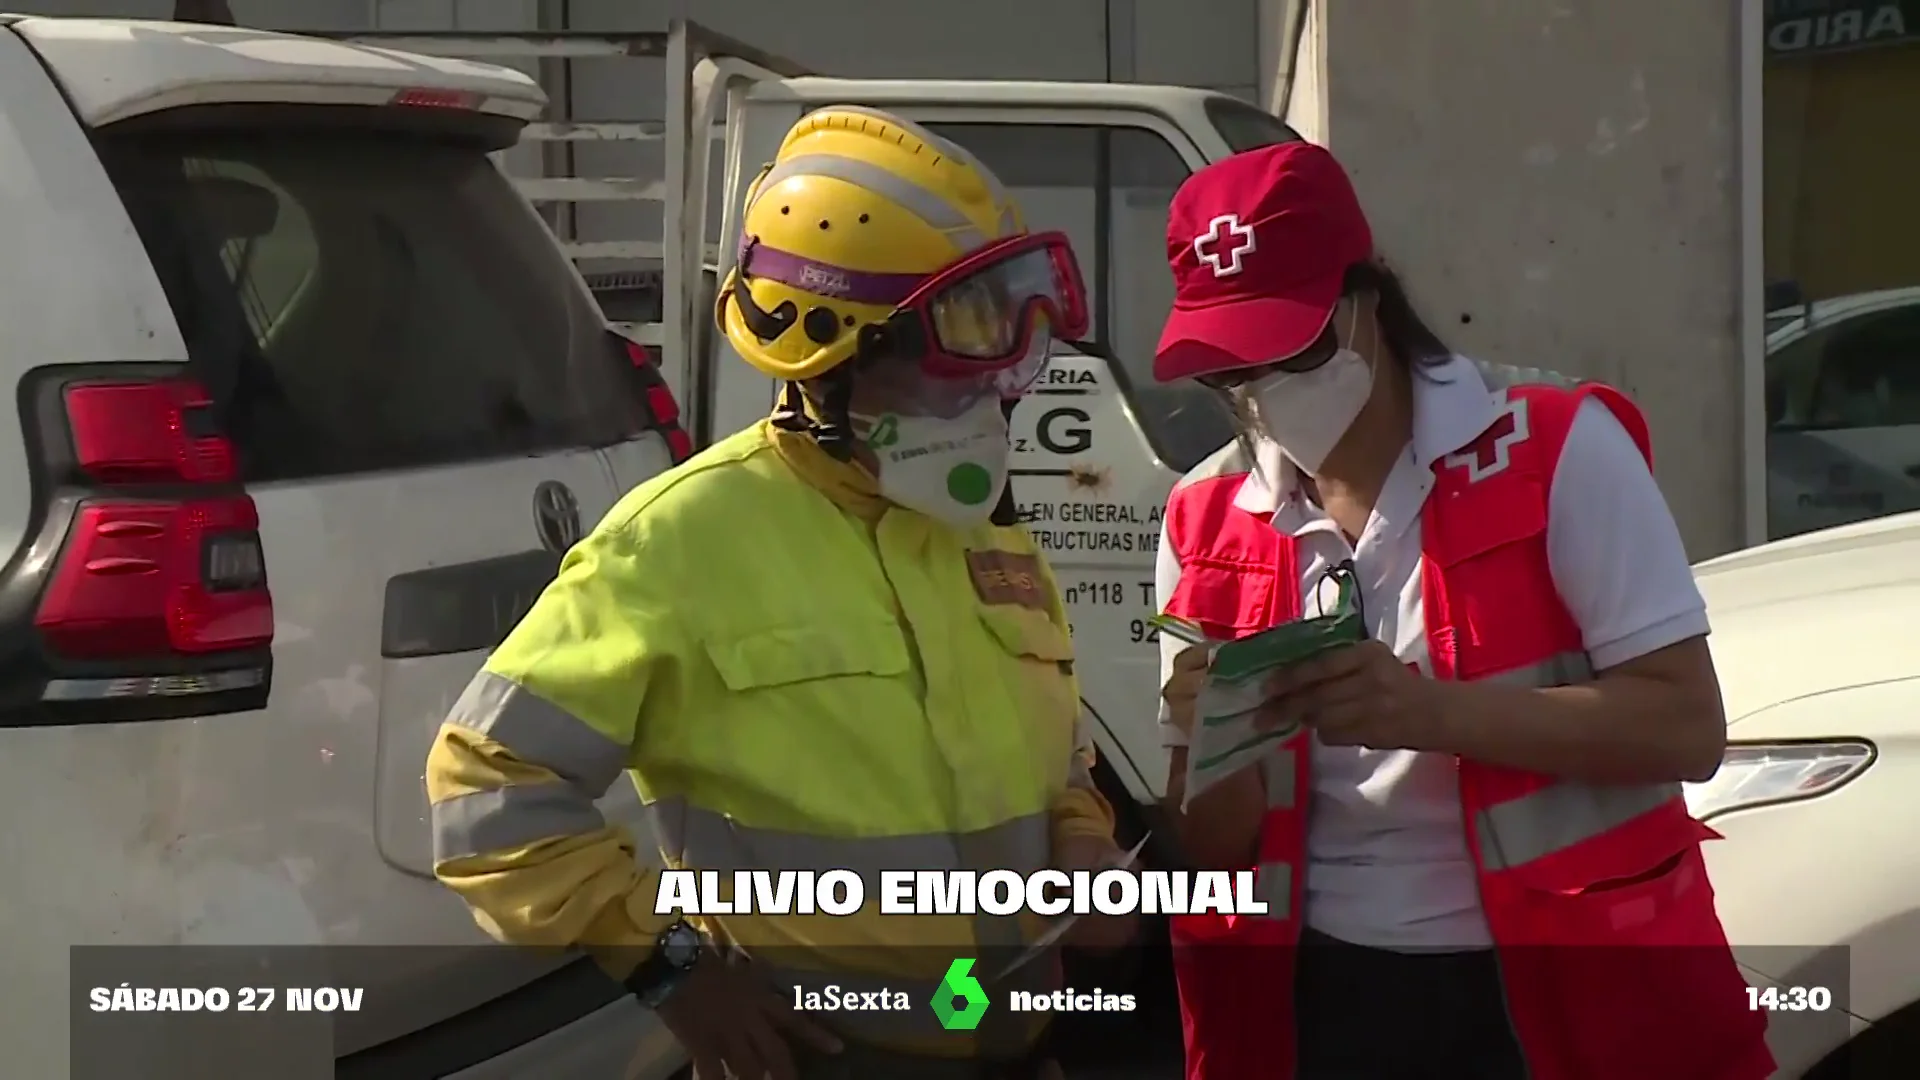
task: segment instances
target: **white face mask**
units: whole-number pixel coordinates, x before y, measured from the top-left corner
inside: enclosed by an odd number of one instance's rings
[[[1361,355],[1343,344],[1326,363],[1304,373],[1275,372],[1247,385],[1242,392],[1252,405],[1253,419],[1261,434],[1272,441],[1308,476],[1317,475],[1325,460],[1368,402],[1373,388],[1374,368]],[[1351,329],[1344,341],[1352,341]],[[1353,323],[1358,323],[1357,307]]]
[[[1007,485],[1010,452],[1009,427],[998,397],[987,395],[954,418],[884,414],[874,418],[854,417],[856,428],[877,459],[879,492],[893,503],[963,529],[987,521],[998,504]]]

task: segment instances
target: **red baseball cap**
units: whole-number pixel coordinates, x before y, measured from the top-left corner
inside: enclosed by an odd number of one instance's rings
[[[1372,234],[1347,174],[1326,149],[1303,140],[1246,151],[1206,166],[1187,179],[1176,192],[1169,211],[1167,249],[1177,293],[1156,353],[1153,376],[1162,383],[1286,358],[1308,348],[1324,330],[1339,299],[1346,269],[1372,256]]]

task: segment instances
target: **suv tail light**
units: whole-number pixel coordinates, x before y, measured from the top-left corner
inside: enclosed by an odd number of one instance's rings
[[[694,447],[692,437],[682,426],[680,408],[670,389],[659,376],[657,357],[645,346],[627,339],[626,348],[634,368],[647,380],[644,391],[647,406],[656,430],[660,431],[668,447],[672,460],[676,464],[683,462],[692,455]]]
[[[215,422],[212,398],[201,385],[176,373],[101,376],[91,367],[75,379],[71,369],[46,369],[29,376],[27,429],[38,444],[35,481],[41,527],[29,559],[16,565],[16,575],[31,570],[39,586],[30,622],[38,634],[39,707],[67,711],[51,722],[123,721],[228,712],[263,707],[269,687],[274,619],[255,504],[239,484],[234,447]],[[0,710],[13,704],[11,692],[0,700]]]

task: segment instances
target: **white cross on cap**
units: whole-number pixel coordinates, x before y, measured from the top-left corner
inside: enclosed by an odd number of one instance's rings
[[[1255,251],[1257,247],[1254,229],[1242,223],[1237,214],[1231,213],[1214,217],[1209,223],[1208,230],[1192,239],[1192,247],[1198,259],[1209,266],[1216,278],[1236,275],[1244,270],[1244,256]]]

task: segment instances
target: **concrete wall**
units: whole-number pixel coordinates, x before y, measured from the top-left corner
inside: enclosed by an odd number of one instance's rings
[[[1350,169],[1388,262],[1403,273],[1422,313],[1457,349],[1483,358],[1606,380],[1634,395],[1652,423],[1658,472],[1695,558],[1743,545],[1739,28],[1735,5],[1645,0],[1313,0],[1289,119],[1306,135],[1329,146]],[[1282,0],[1266,0],[1270,26]],[[1276,65],[1270,53],[1261,65],[1268,78]]]

